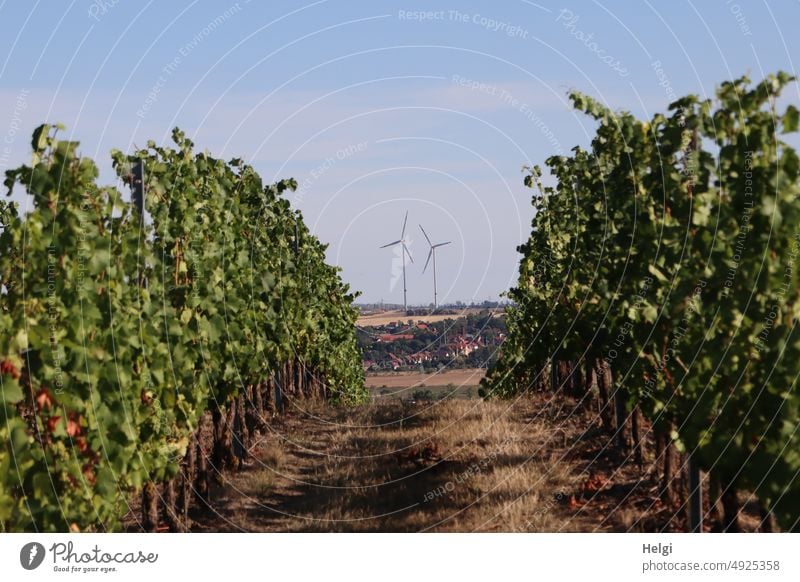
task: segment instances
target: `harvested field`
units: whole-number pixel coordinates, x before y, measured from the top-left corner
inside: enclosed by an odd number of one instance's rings
[[[399,321],[407,324],[409,319],[415,322],[420,322],[431,323],[443,321],[449,319],[457,319],[471,314],[480,313],[484,309],[474,308],[466,308],[454,314],[441,314],[419,315],[408,316],[402,310],[390,311],[365,315],[360,316],[355,324],[359,327],[371,327],[380,326]],[[502,316],[502,309],[495,314],[495,317]]]
[[[390,388],[416,388],[424,386],[444,386],[451,384],[457,386],[477,386],[486,373],[485,369],[470,368],[466,369],[445,370],[441,372],[426,374],[415,372],[403,372],[372,374],[366,376],[366,387],[371,388],[385,387]]]

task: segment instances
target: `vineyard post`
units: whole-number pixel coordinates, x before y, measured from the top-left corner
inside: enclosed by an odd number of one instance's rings
[[[703,503],[701,475],[699,466],[695,458],[695,454],[690,454],[688,463],[689,483],[689,511],[690,531],[696,533],[702,533],[703,529]]]
[[[625,391],[620,384],[613,390],[613,398],[615,409],[616,433],[616,438],[618,445],[623,451],[627,452],[630,447],[630,441],[628,431],[628,414],[625,399]]]
[[[293,246],[295,258],[296,258],[300,255],[299,246],[299,229],[298,218],[296,214],[294,216],[294,237]]]
[[[178,495],[176,489],[177,478],[173,477],[164,484],[163,488],[164,490],[162,498],[163,510],[163,515],[170,532],[177,532],[181,531],[182,527],[180,516],[178,512]]]
[[[132,199],[138,211],[140,216],[144,216],[145,198],[145,164],[144,160],[140,159],[135,163],[133,164],[131,169],[132,177],[131,185],[132,193]]]
[[[774,517],[771,511],[760,501],[759,505],[761,521],[759,528],[759,531],[765,533],[773,533],[777,531]]]
[[[241,393],[231,401],[232,418],[231,453],[237,468],[242,471],[247,449],[247,430],[244,415],[243,395]]]
[[[158,499],[159,495],[155,483],[151,480],[146,483],[142,490],[142,520],[141,527],[144,532],[152,533],[156,532],[159,524],[158,503]]]
[[[631,428],[632,438],[634,450],[634,459],[640,469],[643,467],[644,461],[644,441],[642,437],[642,413],[638,403],[634,408],[632,413]]]
[[[738,497],[737,491],[732,481],[727,481],[722,483],[723,487],[721,498],[723,509],[723,531],[730,533],[741,533],[741,528],[739,521],[739,515],[741,507]]]
[[[202,437],[207,433],[202,424],[197,430],[194,444],[195,450],[195,463],[196,471],[194,475],[190,475],[193,490],[198,501],[203,502],[208,502],[210,493],[208,465],[208,459],[202,445]]]
[[[189,510],[192,500],[192,492],[196,465],[195,461],[197,444],[196,440],[199,433],[199,429],[192,435],[187,448],[187,452],[181,467],[180,478],[181,487],[179,497],[179,506],[180,516],[184,528],[188,528],[189,524]]]
[[[611,412],[609,397],[609,386],[611,386],[613,380],[611,374],[610,365],[601,357],[597,362],[598,373],[596,377],[598,389],[598,398],[599,412],[604,430],[608,432],[613,432]]]
[[[275,408],[277,413],[283,414],[284,408],[282,393],[282,386],[281,386],[283,378],[278,379],[278,374],[274,374],[274,390]]]
[[[585,368],[584,377],[585,385],[583,389],[583,400],[584,406],[588,411],[591,407],[592,401],[594,394],[596,383],[596,375],[594,366],[591,358],[587,356],[584,361]]]

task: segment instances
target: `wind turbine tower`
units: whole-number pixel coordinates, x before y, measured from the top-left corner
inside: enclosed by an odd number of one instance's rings
[[[414,262],[410,252],[407,247],[407,242],[405,239],[405,233],[407,224],[408,212],[407,210],[404,220],[400,239],[379,247],[384,248],[400,245],[401,247],[402,264],[403,286],[404,308],[407,312],[407,297],[406,274],[406,255],[412,263]]]
[[[451,243],[451,241],[442,242],[442,243],[433,244],[421,224],[419,226],[430,248],[428,256],[423,271],[423,275],[428,265],[432,258],[433,264],[432,266],[433,270],[434,294],[434,309],[438,308],[437,286],[436,267],[436,249],[443,246]]]

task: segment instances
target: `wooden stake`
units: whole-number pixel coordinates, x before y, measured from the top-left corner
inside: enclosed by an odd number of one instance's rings
[[[696,533],[703,533],[703,506],[702,483],[700,469],[695,459],[695,455],[689,455],[688,469],[689,477],[689,521],[690,531]]]
[[[611,370],[608,364],[603,359],[598,359],[597,368],[597,380],[599,400],[599,412],[604,430],[610,433],[614,431],[609,395],[609,388],[612,382]]]
[[[641,411],[638,405],[636,405],[631,414],[631,429],[633,445],[633,454],[634,460],[640,469],[643,467],[644,461],[644,444],[641,433],[641,422],[642,416]]]
[[[158,530],[159,519],[158,510],[158,492],[154,482],[148,481],[144,486],[142,492],[142,528],[145,532],[154,533]]]
[[[736,489],[730,484],[724,490],[721,497],[724,515],[723,518],[723,531],[730,533],[739,533],[741,529],[739,522],[740,505]]]

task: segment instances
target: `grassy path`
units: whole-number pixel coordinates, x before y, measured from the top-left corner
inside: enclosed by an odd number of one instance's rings
[[[250,462],[243,470],[222,475],[208,507],[194,511],[194,531],[330,532],[493,531],[516,532],[555,531],[652,531],[684,528],[684,512],[679,508],[666,509],[657,500],[657,488],[650,480],[647,466],[640,468],[615,457],[607,439],[593,423],[593,413],[559,407],[542,395],[510,402],[454,400],[414,405],[391,401],[346,410],[317,407],[310,410],[294,410],[274,425],[254,449]]]

